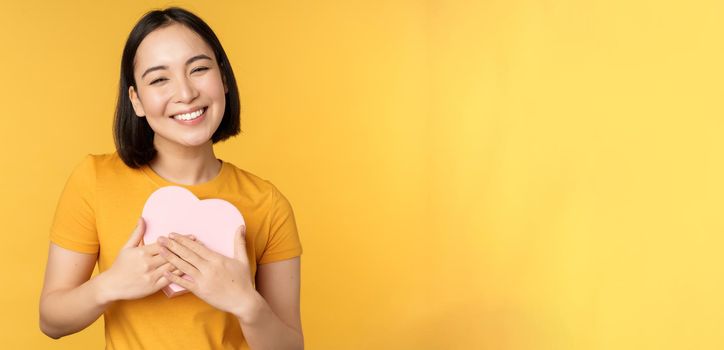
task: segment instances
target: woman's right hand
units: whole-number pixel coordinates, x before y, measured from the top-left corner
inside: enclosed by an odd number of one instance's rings
[[[103,278],[105,301],[110,302],[117,300],[129,300],[142,298],[158,291],[172,282],[163,276],[166,271],[176,274],[181,273],[164,258],[160,255],[161,247],[156,243],[145,245],[140,245],[145,231],[145,222],[141,217],[131,236],[122,248],[113,264],[109,269],[98,276]]]

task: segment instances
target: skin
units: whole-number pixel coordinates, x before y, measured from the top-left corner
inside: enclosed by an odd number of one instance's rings
[[[229,258],[212,251],[190,237],[173,234],[150,245],[141,245],[145,224],[141,218],[113,265],[105,271],[90,279],[97,256],[70,251],[51,243],[40,305],[40,329],[51,338],[58,338],[82,330],[99,317],[110,304],[118,300],[141,298],[157,292],[171,282],[181,285],[212,306],[236,316],[251,349],[303,349],[303,339],[299,309],[300,271],[300,258],[295,258],[258,266],[255,290],[252,282],[245,244],[245,227],[240,227],[236,232],[235,257]],[[136,52],[134,72],[137,88],[131,87],[129,93],[137,117],[146,119],[155,133],[154,142],[159,155],[149,164],[156,173],[173,182],[192,185],[209,181],[218,174],[222,165],[214,155],[211,139],[223,116],[227,88],[212,49],[193,31],[178,23],[152,31],[142,42]],[[204,121],[194,126],[184,125],[171,118],[175,114],[199,109],[206,108]],[[180,278],[181,272],[191,276],[193,281]]]

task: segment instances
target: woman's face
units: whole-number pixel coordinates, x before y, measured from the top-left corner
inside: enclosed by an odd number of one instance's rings
[[[153,31],[145,37],[137,49],[134,64],[134,75],[137,89],[129,87],[129,93],[136,116],[147,118],[148,123],[155,133],[154,144],[159,150],[180,145],[188,147],[202,146],[208,143],[221,122],[224,113],[226,88],[215,56],[210,46],[195,32],[180,24],[173,24]]]

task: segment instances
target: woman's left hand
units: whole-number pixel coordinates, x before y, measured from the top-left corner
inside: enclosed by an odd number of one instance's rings
[[[235,235],[234,258],[230,258],[210,250],[198,242],[180,234],[170,233],[169,238],[161,237],[157,240],[163,248],[161,254],[173,265],[182,272],[191,277],[193,281],[171,274],[166,274],[165,277],[171,281],[189,290],[198,297],[216,308],[233,314],[238,317],[242,317],[253,306],[257,292],[252,283],[245,241],[245,226],[241,225]]]

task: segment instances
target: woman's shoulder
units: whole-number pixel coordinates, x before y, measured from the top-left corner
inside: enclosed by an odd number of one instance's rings
[[[237,166],[231,162],[223,161],[228,171],[227,179],[241,187],[244,187],[247,191],[252,190],[259,194],[279,195],[279,191],[275,185],[271,181],[253,173],[250,171]]]
[[[111,153],[89,153],[84,156],[80,164],[92,165],[96,168],[102,168],[113,167],[126,166],[116,151]]]
[[[118,167],[118,162],[122,163],[119,156],[115,153],[97,154],[88,153],[78,160],[75,166],[75,172],[90,173],[96,173],[100,170],[110,167]]]
[[[132,169],[127,166],[116,152],[110,153],[88,153],[77,163],[75,171],[82,173],[97,179],[102,179],[108,176],[116,176],[134,171],[137,169]]]

